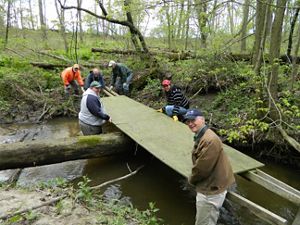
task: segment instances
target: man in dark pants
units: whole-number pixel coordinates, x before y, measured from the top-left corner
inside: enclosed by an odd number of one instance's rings
[[[105,110],[103,105],[101,101],[100,102],[99,94],[102,86],[97,81],[93,81],[90,85],[90,87],[84,92],[82,97],[79,115],[79,122],[80,128],[83,134],[86,135],[90,135],[101,134],[102,132],[102,125],[107,121],[111,122],[112,121],[110,116],[105,113]]]
[[[205,119],[201,111],[194,109],[189,109],[184,116],[184,122],[187,124],[191,131],[195,133],[194,140],[194,147],[192,153],[192,160],[193,166],[191,172],[191,174],[188,179],[189,183],[195,187],[197,193],[196,200],[196,220],[195,225],[216,225],[219,215],[219,210],[223,204],[226,196],[227,190],[235,181],[234,175],[229,160],[224,151],[222,142],[218,136],[210,129],[209,129],[205,123]]]
[[[133,76],[133,74],[131,70],[125,65],[120,63],[116,63],[115,61],[111,60],[108,65],[109,67],[113,67],[112,68],[111,82],[110,89],[115,88],[116,92],[120,94],[124,94],[128,96],[129,94],[129,87],[131,83]]]

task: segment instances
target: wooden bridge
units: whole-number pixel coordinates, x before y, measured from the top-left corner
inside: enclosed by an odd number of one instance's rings
[[[102,98],[106,109],[108,113],[112,118],[113,123],[123,132],[131,138],[138,144],[148,151],[158,159],[180,174],[186,177],[190,174],[192,165],[191,158],[191,152],[193,145],[193,134],[185,124],[179,122],[175,122],[165,115],[156,111],[125,96],[115,96],[106,92],[110,97]],[[288,200],[294,202],[299,208],[300,204],[300,192],[297,190],[274,178],[258,169],[264,165],[244,154],[224,144],[225,151],[229,157],[233,168],[234,173],[256,183]],[[272,224],[289,224],[290,222],[280,216],[275,214],[268,210],[233,192],[228,192],[227,198],[246,207],[262,219]],[[293,221],[293,225],[300,224],[300,210]]]

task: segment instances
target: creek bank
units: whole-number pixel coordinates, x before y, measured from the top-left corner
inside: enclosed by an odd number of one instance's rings
[[[0,206],[0,223],[4,225],[21,224],[31,224],[35,225],[48,224],[97,224],[161,224],[161,220],[155,216],[156,209],[152,206],[148,209],[144,211],[139,211],[132,206],[129,201],[122,201],[122,197],[108,199],[103,195],[98,194],[91,191],[86,182],[78,183],[79,188],[75,189],[71,186],[63,182],[59,181],[61,186],[47,187],[47,183],[31,189],[26,189],[18,187],[13,188],[6,186],[0,187],[0,200],[2,204]],[[15,212],[23,212],[24,213],[17,213]]]

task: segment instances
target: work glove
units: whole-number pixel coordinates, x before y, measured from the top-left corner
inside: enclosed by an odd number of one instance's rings
[[[81,91],[84,92],[85,92],[84,88],[82,87],[81,86]]]
[[[112,90],[113,88],[112,84],[109,88],[109,90]]]
[[[159,109],[158,109],[155,111],[162,113],[163,113],[163,109],[161,108]]]
[[[172,117],[175,122],[178,121],[178,117],[176,116],[174,116]]]
[[[67,84],[65,88],[68,90],[72,89],[71,88],[71,85],[69,83],[68,86]]]

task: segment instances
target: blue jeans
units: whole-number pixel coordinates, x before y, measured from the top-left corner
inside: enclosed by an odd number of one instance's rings
[[[117,79],[116,83],[115,84],[116,91],[120,94],[123,94],[128,95],[129,93],[129,86],[131,83],[132,77],[133,79],[133,75],[132,73],[126,78],[126,82],[124,83],[122,83],[121,79]]]
[[[173,114],[174,105],[166,105],[165,108],[165,114],[171,117],[175,114]],[[183,107],[179,107],[179,111],[178,115],[181,116],[183,116],[185,113],[186,115],[187,109]]]

